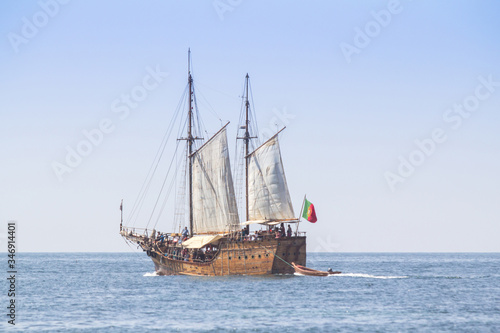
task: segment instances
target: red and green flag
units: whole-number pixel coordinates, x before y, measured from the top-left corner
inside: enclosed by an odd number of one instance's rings
[[[316,214],[315,212],[314,205],[306,199],[304,201],[304,206],[303,213],[302,217],[312,223],[315,223],[317,220]]]

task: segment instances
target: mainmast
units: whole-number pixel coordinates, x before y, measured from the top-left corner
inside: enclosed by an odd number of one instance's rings
[[[249,143],[250,139],[249,126],[249,105],[248,94],[249,76],[247,72],[245,79],[245,112],[246,116],[245,117],[245,133],[244,135],[245,151],[245,194],[246,218],[247,222],[249,217],[248,194],[248,158],[246,158],[249,154]]]
[[[244,124],[245,132],[243,136],[237,139],[243,139],[245,147],[245,192],[246,222],[249,218],[249,183],[248,179],[249,173],[249,161],[248,156],[250,153],[250,140],[256,138],[256,136],[252,137],[250,133],[250,113],[249,90],[249,76],[247,72],[245,79],[245,90],[244,95],[245,101],[245,126]],[[249,227],[247,225],[247,230]]]

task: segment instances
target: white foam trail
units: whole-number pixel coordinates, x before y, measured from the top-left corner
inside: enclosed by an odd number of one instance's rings
[[[368,274],[354,273],[340,273],[342,274],[337,274],[331,275],[329,276],[333,276],[342,277],[340,276],[349,277],[359,277],[364,278],[383,279],[399,279],[408,278],[408,276],[377,276]]]
[[[147,277],[160,276],[156,273],[158,272],[148,273],[150,272],[146,273],[142,276],[145,277]]]
[[[334,277],[357,277],[364,278],[383,279],[399,279],[408,278],[408,276],[377,276],[368,274],[354,273],[343,273],[339,274],[332,274],[327,276]],[[297,276],[308,276],[303,274],[295,272],[294,275]]]

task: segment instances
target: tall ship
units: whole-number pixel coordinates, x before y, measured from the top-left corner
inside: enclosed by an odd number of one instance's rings
[[[205,276],[285,274],[291,274],[295,271],[291,263],[306,266],[306,234],[298,230],[300,216],[295,216],[288,188],[279,143],[279,135],[283,128],[266,141],[259,145],[257,141],[255,116],[250,106],[249,95],[249,75],[246,75],[237,137],[239,150],[239,167],[232,172],[230,163],[226,124],[208,139],[203,139],[200,124],[191,68],[190,51],[188,53],[187,108],[179,107],[184,133],[176,141],[184,150],[181,155],[184,167],[180,172],[174,172],[180,180],[179,191],[173,212],[174,224],[172,232],[160,232],[156,223],[150,228],[150,217],[145,228],[136,228],[133,216],[143,204],[144,191],[151,186],[152,178],[146,180],[131,213],[126,226],[123,222],[123,201],[121,207],[120,233],[129,245],[140,248],[152,259],[157,275],[182,275]],[[239,212],[233,176],[233,172],[240,181],[241,202]],[[161,206],[159,196],[153,208]],[[151,170],[156,171],[158,164],[153,163]],[[175,158],[169,166],[176,165]],[[156,222],[167,220],[159,217]],[[240,222],[240,215],[245,217]],[[161,190],[166,186],[164,181]]]

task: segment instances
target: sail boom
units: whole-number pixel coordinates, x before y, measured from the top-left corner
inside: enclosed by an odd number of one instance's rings
[[[208,144],[221,132],[228,126],[230,122],[227,122],[223,127],[210,138],[199,148],[191,154],[190,155],[189,157],[191,158],[200,151]]]
[[[300,222],[299,219],[295,218],[296,219],[292,219],[272,220],[257,220],[247,221],[241,224],[244,225],[258,224],[265,225],[274,225],[282,223],[298,223]]]
[[[262,147],[264,146],[272,140],[276,138],[282,131],[286,129],[286,126],[284,127],[276,133],[270,138],[265,142],[262,144],[252,152],[245,156],[245,158],[249,158],[251,156],[256,152]]]
[[[289,193],[282,161],[278,138],[277,136],[283,129],[258,148],[251,154],[247,158],[249,169],[248,179],[249,189],[248,201],[249,211],[248,221],[273,221],[296,220],[297,218],[293,211],[293,207]]]

